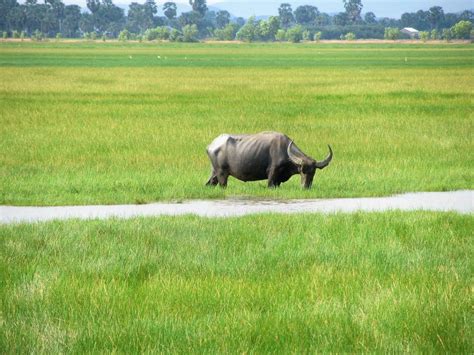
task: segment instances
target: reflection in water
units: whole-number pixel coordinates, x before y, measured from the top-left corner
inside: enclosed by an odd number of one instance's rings
[[[285,200],[251,199],[201,200],[185,201],[181,203],[157,203],[138,205],[104,205],[82,206],[46,207],[26,207],[0,206],[0,223],[30,222],[74,218],[87,219],[116,217],[121,218],[128,218],[142,216],[176,215],[191,214],[207,217],[228,217],[259,213],[334,213],[338,212],[349,213],[360,211],[375,211],[398,210],[408,211],[417,210],[442,211],[453,211],[461,213],[470,213],[474,211],[473,204],[474,190],[464,190],[449,192],[428,192],[401,194],[389,197],[324,199],[320,200]]]

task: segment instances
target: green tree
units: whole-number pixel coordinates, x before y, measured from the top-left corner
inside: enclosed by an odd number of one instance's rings
[[[280,28],[280,21],[278,17],[276,16],[270,16],[267,21],[269,30],[269,37],[271,40],[275,40],[275,37],[277,32]]]
[[[361,16],[360,16],[363,6],[361,0],[343,0],[347,16],[349,20],[349,22],[353,23],[357,22],[361,20]]]
[[[152,0],[146,0],[145,4],[141,4],[133,2],[129,5],[129,9],[127,17],[127,27],[131,32],[138,33],[142,34],[148,29],[153,27],[154,23],[154,16],[157,12],[157,8],[155,2]]]
[[[199,24],[202,17],[199,12],[193,11],[189,11],[191,12],[183,12],[178,19],[179,24],[183,27],[187,25],[193,25],[193,24],[197,25]]]
[[[414,27],[419,30],[425,30],[430,29],[430,24],[429,19],[430,13],[431,12],[427,11],[420,10],[416,12],[415,17],[416,21],[413,27]]]
[[[198,30],[197,25],[193,24],[194,25],[187,25],[183,27],[183,41],[186,42],[196,42],[199,31]]]
[[[41,31],[37,29],[38,30],[35,30],[31,38],[32,38],[32,40],[38,41],[42,41],[45,37],[43,33]]]
[[[88,33],[94,31],[94,23],[93,14],[87,13],[83,13],[85,14],[82,14],[79,22],[79,26],[82,33]]]
[[[256,39],[263,40],[261,41],[266,41],[270,40],[270,32],[269,23],[265,20],[260,20],[257,25],[256,28]]]
[[[282,29],[279,29],[276,34],[275,37],[276,40],[280,42],[286,41],[287,40],[286,31]]]
[[[444,30],[443,28],[442,34],[442,38],[447,42],[449,42],[452,38],[452,34],[451,29],[447,28],[445,28]]]
[[[124,14],[124,10],[112,3],[112,0],[102,0],[102,4],[99,10],[96,23],[97,27],[97,32],[104,33],[109,33],[113,36],[116,37],[123,28],[124,28],[126,19]]]
[[[453,13],[446,13],[444,17],[444,21],[442,25],[440,26],[443,28],[449,28],[455,25],[461,18],[461,16],[457,14]]]
[[[349,23],[349,19],[347,13],[343,12],[337,14],[333,17],[333,21],[335,25],[340,26],[345,26]]]
[[[157,38],[157,34],[156,29],[147,29],[144,33],[144,39],[150,41],[155,40]]]
[[[182,34],[176,29],[172,29],[170,32],[169,40],[173,42],[181,42],[183,39]]]
[[[290,4],[286,3],[282,3],[279,8],[278,11],[279,12],[280,24],[282,28],[289,28],[294,22],[294,18],[292,8]]]
[[[464,21],[460,21],[451,28],[451,32],[452,32],[454,37],[460,39],[469,39],[470,37],[471,31],[473,28],[472,22],[463,20]]]
[[[151,20],[150,22],[150,26],[154,24],[155,16],[158,12],[158,7],[154,0],[146,0],[144,5],[146,16],[146,18]]]
[[[230,14],[229,12],[225,10],[221,10],[216,13],[216,22],[217,28],[221,29],[228,25],[230,21]]]
[[[50,4],[49,3],[39,4],[36,3],[36,0],[32,0],[25,3],[26,7],[26,23],[25,27],[27,28],[28,32],[33,32],[36,30],[40,31],[44,37],[55,34],[58,29],[58,22],[55,17]]]
[[[307,25],[314,24],[316,19],[319,14],[317,7],[309,5],[305,5],[301,6],[298,6],[294,12],[294,17],[297,23],[303,25]]]
[[[155,29],[157,34],[157,39],[162,40],[168,40],[170,36],[170,31],[168,27],[162,26],[160,26]]]
[[[435,40],[439,39],[439,33],[437,29],[433,29],[430,34],[430,38],[433,40]]]
[[[368,24],[376,24],[377,22],[375,14],[372,12],[367,12],[364,17],[364,21]]]
[[[1,30],[5,30],[9,28],[10,24],[9,16],[11,12],[12,11],[19,6],[19,5],[16,0],[1,0],[0,3],[0,28]]]
[[[401,16],[401,23],[402,27],[412,27],[416,28],[416,14],[412,13],[403,13]]]
[[[165,40],[169,39],[170,33],[170,32],[168,28],[164,26],[160,26],[151,29],[147,29],[144,33],[143,38],[149,41],[156,40],[156,39],[161,40]]]
[[[91,16],[87,19],[89,23],[82,23],[86,25],[92,24],[93,32],[108,33],[115,37],[125,25],[125,21],[124,10],[113,4],[112,0],[87,0],[87,6],[91,12]]]
[[[320,31],[319,31],[315,33],[313,38],[314,40],[314,41],[318,42],[320,41],[322,36],[322,32]]]
[[[119,41],[127,41],[131,38],[131,34],[130,33],[126,28],[119,33],[118,38]]]
[[[189,3],[194,11],[198,12],[202,17],[208,9],[206,4],[206,0],[189,0]]]
[[[378,20],[378,24],[384,27],[400,27],[400,22],[401,21],[390,18],[385,17]]]
[[[261,20],[258,24],[257,29],[256,27],[257,36],[260,40],[267,41],[273,41],[275,40],[275,36],[279,28],[279,20],[276,16],[272,16],[265,20]]]
[[[64,10],[63,31],[65,37],[73,38],[78,36],[79,32],[81,16],[81,8],[77,5],[67,5]]]
[[[439,28],[444,21],[444,12],[441,6],[434,6],[429,9],[428,19],[431,25],[431,29],[435,29]]]
[[[224,28],[220,29],[216,29],[214,32],[215,38],[219,40],[227,40],[229,41],[234,39],[238,30],[238,25],[234,23],[228,23]]]
[[[311,34],[309,30],[304,30],[302,34],[302,37],[303,41],[311,41],[312,39],[312,38]]]
[[[390,27],[386,27],[384,33],[384,38],[390,40],[395,40],[399,38],[400,32],[398,28]]]
[[[419,34],[420,39],[424,42],[426,42],[429,38],[430,33],[427,31],[420,31]]]
[[[93,14],[97,13],[101,5],[100,0],[87,0],[86,3],[87,8],[89,9],[92,14]]]
[[[10,9],[7,13],[3,15],[6,17],[4,25],[4,28],[15,29],[19,31],[24,30],[27,28],[26,24],[27,20],[26,11],[26,5],[22,4],[18,4]],[[2,16],[2,9],[0,11],[0,19]]]
[[[249,42],[253,41],[257,39],[258,31],[258,24],[256,21],[254,16],[251,16],[248,20],[245,25],[240,28],[236,35],[237,39],[242,41]]]
[[[176,18],[177,12],[177,7],[176,3],[172,2],[165,2],[163,5],[163,11],[164,15],[169,19],[167,20],[172,20]]]
[[[32,33],[41,27],[41,17],[40,4],[37,4],[37,0],[26,0],[25,3],[25,29],[27,33]]]
[[[199,21],[197,25],[200,37],[207,37],[212,36],[213,32],[216,27],[216,12],[212,11],[207,11],[202,17]]]
[[[462,20],[467,21],[474,22],[474,12],[470,10],[464,10],[459,16],[459,20],[462,21]]]
[[[356,35],[352,32],[348,32],[344,37],[344,39],[348,41],[352,41],[356,39]]]
[[[315,25],[318,26],[326,26],[330,25],[332,21],[331,16],[326,13],[321,13],[316,17],[315,21]]]
[[[299,43],[302,39],[303,30],[302,26],[298,25],[288,29],[287,33],[287,37],[288,41],[295,43]]]
[[[61,32],[62,30],[62,23],[64,19],[64,11],[65,7],[64,3],[61,2],[61,0],[45,0],[45,3],[49,5],[49,11],[53,19],[54,25],[53,31],[55,32],[57,31]]]

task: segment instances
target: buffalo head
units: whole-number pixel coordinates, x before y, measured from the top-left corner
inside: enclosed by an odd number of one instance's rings
[[[289,159],[297,166],[301,176],[301,183],[303,187],[307,189],[311,188],[316,169],[323,169],[328,166],[332,159],[333,153],[331,148],[328,144],[329,154],[324,160],[319,162],[303,154],[294,154],[292,147],[294,146],[292,141],[288,146],[287,151]],[[299,149],[295,147],[297,152],[299,152]]]

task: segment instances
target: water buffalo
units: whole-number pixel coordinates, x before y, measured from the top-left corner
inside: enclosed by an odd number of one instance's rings
[[[293,142],[288,136],[277,132],[262,132],[257,134],[247,135],[237,135],[223,134],[214,139],[212,143],[207,147],[207,152],[212,165],[211,176],[206,185],[214,186],[218,184],[223,187],[227,186],[228,175],[232,176],[242,181],[252,181],[268,179],[268,187],[277,187],[295,174],[301,174],[301,183],[304,188],[311,188],[316,169],[323,169],[329,164],[333,156],[332,149],[328,144],[329,154],[323,161],[319,162],[304,154]]]

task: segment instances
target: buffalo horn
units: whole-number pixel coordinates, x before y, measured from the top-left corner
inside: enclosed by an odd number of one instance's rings
[[[292,140],[288,146],[287,150],[287,154],[288,154],[290,160],[295,164],[298,165],[302,165],[302,159],[298,157],[292,153],[291,148],[293,144],[293,142]]]
[[[322,169],[326,167],[330,162],[332,160],[333,154],[331,147],[328,145],[329,150],[329,154],[326,158],[326,159],[320,162],[316,162],[316,167],[320,169]]]

